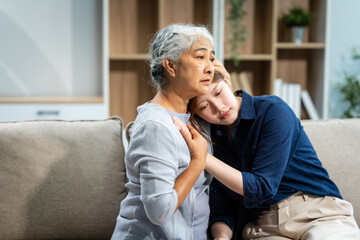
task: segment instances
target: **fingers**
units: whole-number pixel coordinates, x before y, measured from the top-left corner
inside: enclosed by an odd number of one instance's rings
[[[173,122],[175,125],[179,130],[182,135],[185,139],[185,140],[190,139],[192,139],[192,135],[185,123],[183,123],[180,119],[175,116],[173,117],[172,118]]]
[[[222,62],[217,59],[216,58],[213,62],[214,66],[219,67],[219,66],[223,66]]]
[[[199,134],[197,130],[193,127],[190,125],[188,124],[186,125],[189,131],[192,136],[192,138],[196,138]]]
[[[216,59],[215,59],[213,63],[214,63],[215,71],[219,72],[223,77],[225,82],[231,87],[231,84],[230,75],[225,68],[222,62]]]

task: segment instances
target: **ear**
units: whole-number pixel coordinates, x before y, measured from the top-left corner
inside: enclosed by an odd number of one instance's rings
[[[176,75],[176,67],[177,65],[170,59],[166,58],[165,60],[164,58],[162,62],[165,69],[171,77],[175,77]]]

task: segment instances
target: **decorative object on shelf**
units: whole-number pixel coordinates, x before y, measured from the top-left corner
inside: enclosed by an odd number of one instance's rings
[[[304,9],[300,7],[295,7],[290,9],[288,13],[284,15],[282,19],[285,26],[291,29],[292,33],[292,41],[297,44],[302,44],[303,42],[305,28],[310,25],[311,22],[313,17],[312,16],[309,12]]]
[[[354,66],[354,69],[350,71],[343,71],[344,76],[345,80],[344,82],[339,84],[339,90],[343,96],[343,100],[348,104],[346,109],[343,114],[343,117],[348,118],[360,118],[360,70],[359,72],[360,66],[360,54],[355,47],[352,54],[352,58]]]
[[[230,10],[228,15],[226,19],[229,23],[230,27],[230,34],[229,43],[231,47],[232,57],[235,66],[238,66],[241,59],[240,60],[240,55],[237,51],[238,46],[245,41],[245,40],[249,35],[249,34],[246,27],[243,23],[244,15],[245,17],[246,13],[244,9],[244,4],[246,0],[227,0],[226,3],[230,5]]]

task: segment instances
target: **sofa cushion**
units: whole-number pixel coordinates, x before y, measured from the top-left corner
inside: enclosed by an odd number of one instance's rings
[[[359,225],[360,221],[360,189],[359,185],[360,181],[360,176],[359,172],[360,168],[360,119],[334,119],[330,120],[317,120],[319,121],[306,120],[302,121],[304,129],[311,141],[324,167],[327,169],[331,179],[336,183],[344,199],[352,203],[354,210],[355,219]]]
[[[0,239],[109,239],[113,231],[121,202],[126,193],[124,185],[126,180],[124,162],[124,149],[122,139],[123,121],[117,117],[100,121],[31,121],[0,123]]]
[[[133,121],[131,122],[130,122],[126,125],[125,130],[125,135],[128,142],[130,142],[131,135],[133,126],[134,125],[134,121]]]

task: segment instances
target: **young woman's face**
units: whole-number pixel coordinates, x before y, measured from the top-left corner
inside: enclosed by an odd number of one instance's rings
[[[210,84],[212,80],[214,72],[214,68],[213,61],[215,60],[214,51],[210,42],[206,37],[200,37],[199,40],[194,43],[188,51],[181,55],[176,71],[176,77],[177,79],[175,84],[179,85],[178,87],[182,92],[187,94],[189,99],[199,95],[207,93],[209,90]]]
[[[232,92],[230,88],[225,81],[221,80],[220,81],[214,82],[210,85],[210,90],[207,94],[196,97],[191,104],[194,104],[192,108],[195,114],[196,114],[205,120],[210,123],[221,125],[231,125],[237,120],[238,116],[239,107],[239,103],[237,99]]]

